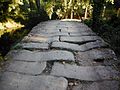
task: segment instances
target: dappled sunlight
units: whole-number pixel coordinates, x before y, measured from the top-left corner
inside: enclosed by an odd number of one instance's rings
[[[77,19],[63,19],[60,21],[72,21],[81,22],[83,20]]]
[[[40,37],[36,36],[30,36],[32,37],[27,36],[21,41],[28,42],[29,41],[38,42],[36,41],[41,42],[45,42],[49,39],[47,37],[43,36],[38,36]]]
[[[23,27],[25,26],[21,24],[16,22],[15,21],[11,19],[7,19],[7,21],[5,22],[0,23],[0,38],[1,36],[2,35],[7,32],[11,32]]]

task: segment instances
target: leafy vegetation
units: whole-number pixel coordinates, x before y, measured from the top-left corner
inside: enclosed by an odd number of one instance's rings
[[[2,55],[3,56],[10,50],[11,46],[12,46],[17,42],[25,35],[30,31],[32,27],[36,25],[38,23],[42,21],[48,20],[49,18],[43,6],[40,6],[40,4],[39,0],[0,0],[0,52]]]

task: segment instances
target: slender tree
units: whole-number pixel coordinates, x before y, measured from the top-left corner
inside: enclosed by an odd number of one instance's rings
[[[38,12],[40,11],[40,0],[35,0]]]
[[[100,25],[100,20],[102,16],[102,12],[103,8],[104,0],[93,0],[93,5],[94,3],[93,7],[93,11],[92,20],[93,18],[92,27],[93,29],[97,29]]]

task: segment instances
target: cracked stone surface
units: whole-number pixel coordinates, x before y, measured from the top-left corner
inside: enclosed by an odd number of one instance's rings
[[[9,66],[8,65],[7,71],[20,73],[27,74],[37,75],[42,73],[42,72],[46,67],[46,62],[31,62],[17,61],[12,61]]]
[[[100,41],[95,41],[97,42],[90,42],[82,45],[74,44],[63,42],[53,42],[51,46],[53,48],[57,48],[70,50],[77,51],[85,51],[96,48],[104,47],[107,45],[105,43]]]
[[[116,57],[114,51],[110,49],[107,43],[95,33],[86,25],[85,24],[80,22],[80,20],[72,19],[66,19],[62,20],[53,20],[41,22],[34,27],[32,29],[29,33],[28,35],[27,35],[5,56],[6,64],[5,68],[1,71],[0,72],[0,90],[120,90],[120,72],[119,72],[117,67],[116,67],[120,62]]]
[[[49,48],[49,44],[47,43],[34,43],[30,42],[32,43],[22,43],[17,45],[25,49],[48,49]]]
[[[51,74],[52,75],[57,76],[61,76],[69,78],[73,78],[81,80],[89,81],[93,81],[106,80],[117,79],[119,74],[119,72],[116,72],[118,71],[112,69],[112,68],[108,66],[104,67],[106,66],[78,66],[74,65],[66,64],[55,63],[52,69]]]
[[[74,61],[74,55],[70,52],[62,50],[58,50],[45,52],[39,52],[24,50],[12,50],[14,51],[10,51],[8,54],[8,57],[12,57],[10,58],[15,60],[22,61],[48,61],[59,60],[63,60]]]
[[[96,34],[91,31],[86,31],[88,32],[82,32],[78,33],[74,32],[70,32],[70,36],[75,36],[73,37],[78,36],[96,36]]]
[[[59,41],[59,37],[55,36],[57,37],[54,37],[50,38],[52,37],[40,36],[27,36],[23,38],[22,42],[35,42],[40,43],[41,42],[45,42],[49,43],[55,41]]]
[[[68,83],[66,79],[62,77],[54,77],[49,75],[49,76],[44,75],[38,76],[31,76],[23,75],[16,73],[9,72],[5,72],[1,77],[0,88],[2,90],[66,90],[67,86]]]
[[[102,49],[104,48],[100,49],[95,49],[84,52],[78,52],[76,56],[76,60],[78,60],[80,64],[81,63],[83,65],[89,65],[93,63],[93,64],[101,62],[100,63],[107,65],[110,65],[115,64],[119,62],[117,59],[115,54],[112,50],[108,49]]]
[[[60,39],[61,41],[66,42],[79,43],[79,44],[82,43],[90,42],[98,40],[101,40],[101,38],[97,36],[88,36],[74,37],[70,37],[62,36]]]

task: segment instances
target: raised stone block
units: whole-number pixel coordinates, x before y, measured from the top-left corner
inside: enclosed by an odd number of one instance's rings
[[[83,31],[84,32],[76,33],[72,32],[71,31],[70,36],[78,37],[79,36],[96,36],[96,34],[91,31],[88,32],[87,30],[87,32]]]
[[[106,80],[110,80],[119,78],[119,72],[115,70],[108,66],[81,66],[66,64],[54,63],[54,65],[51,72],[51,75],[58,76],[66,77],[69,78],[82,80],[87,81],[93,81]]]
[[[59,37],[58,36],[54,37],[50,37],[42,36],[37,37],[39,36],[29,36],[31,37],[27,36],[23,38],[22,42],[38,42],[36,43],[41,42],[45,42],[49,43],[55,41],[59,41]]]
[[[10,51],[7,56],[8,58],[9,60],[9,58],[12,59],[22,61],[52,61],[55,60],[53,61],[58,60],[63,60],[74,61],[74,55],[70,52],[62,50],[58,50],[45,52],[37,52],[25,50],[12,50],[14,51]]]
[[[47,36],[45,37],[50,37],[53,38],[51,37],[62,36],[68,36],[70,35],[66,32],[61,32],[55,33],[57,32],[53,33],[46,33],[34,34],[30,33],[29,35],[35,36],[38,37],[42,37]]]
[[[60,39],[61,41],[66,42],[79,43],[79,44],[88,42],[92,42],[98,40],[102,40],[100,37],[96,36],[88,36],[74,37],[70,37],[62,36]]]
[[[67,88],[68,82],[65,78],[61,77],[56,77],[43,75],[39,76],[33,76],[23,75],[16,73],[8,72],[4,72],[6,73],[2,74],[0,82],[0,89],[3,90],[66,90]]]
[[[89,61],[91,59],[96,61],[99,60],[112,59],[116,59],[116,57],[114,51],[113,51],[109,49],[105,49],[99,48],[100,49],[95,49],[84,52],[78,52],[78,55],[81,57],[78,59],[84,60],[88,59]]]
[[[85,44],[81,45],[75,44],[64,42],[53,42],[51,46],[53,48],[57,48],[70,50],[75,51],[85,51],[96,48],[105,47],[106,45],[106,44],[100,41],[95,41],[97,42],[89,42]]]
[[[29,42],[31,43],[21,43],[16,46],[19,46],[25,49],[48,49],[49,48],[49,44],[47,43],[35,43]]]
[[[46,67],[46,62],[31,62],[17,61],[14,61],[10,62],[10,64],[7,68],[6,70],[11,72],[15,72],[19,73],[28,74],[37,75],[42,73],[42,72]]]

